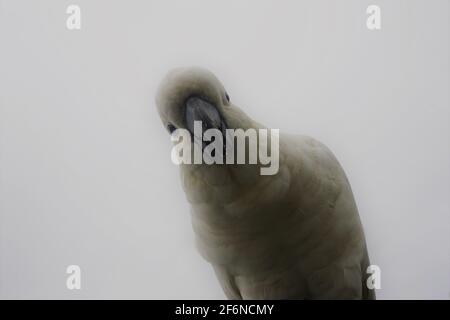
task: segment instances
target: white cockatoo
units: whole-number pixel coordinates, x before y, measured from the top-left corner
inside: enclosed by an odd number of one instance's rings
[[[274,175],[261,175],[260,164],[180,164],[182,185],[191,206],[191,217],[197,245],[202,256],[212,265],[226,295],[229,299],[375,299],[374,290],[367,287],[369,259],[363,230],[350,185],[342,168],[330,150],[319,142],[307,136],[289,135],[281,133],[279,137],[279,170]],[[169,72],[162,82],[156,97],[157,108],[163,124],[171,133],[177,129],[186,129],[193,134],[193,121],[203,121],[205,128],[216,128],[225,133],[225,129],[266,129],[232,103],[223,85],[211,72],[201,68],[179,68]]]

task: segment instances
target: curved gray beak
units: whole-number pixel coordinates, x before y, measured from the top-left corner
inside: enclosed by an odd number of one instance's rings
[[[224,135],[226,127],[224,122],[219,112],[216,107],[207,101],[199,97],[194,96],[187,99],[185,103],[185,117],[186,127],[194,136],[194,121],[201,121],[202,125],[202,130],[203,134],[207,129],[215,128],[220,130]]]

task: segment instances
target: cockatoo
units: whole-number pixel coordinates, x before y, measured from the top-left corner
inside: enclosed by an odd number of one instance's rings
[[[226,296],[230,299],[375,299],[374,290],[367,287],[369,260],[364,233],[350,185],[343,170],[332,152],[321,143],[307,136],[281,134],[279,136],[279,171],[272,175],[262,175],[260,170],[261,164],[181,164],[180,169],[182,185],[191,207],[191,218],[197,246],[201,254],[212,266]],[[203,121],[205,128],[228,129],[264,129],[264,126],[254,121],[231,101],[223,85],[211,72],[201,68],[175,68],[163,79],[156,96],[156,105],[163,124],[170,133],[178,129],[186,129],[193,134],[193,121]]]

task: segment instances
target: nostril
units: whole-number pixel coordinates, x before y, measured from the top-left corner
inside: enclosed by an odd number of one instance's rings
[[[168,130],[170,134],[172,134],[174,130],[175,132],[176,128],[173,124],[169,123],[167,126],[167,130]]]

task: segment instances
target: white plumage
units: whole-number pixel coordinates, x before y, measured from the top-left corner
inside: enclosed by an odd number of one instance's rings
[[[211,263],[227,296],[232,299],[370,299],[375,297],[373,291],[366,287],[366,268],[370,265],[362,227],[350,185],[339,163],[327,147],[310,137],[287,135],[280,133],[280,144],[279,173],[271,176],[260,176],[259,165],[181,165],[181,181],[191,208],[192,222],[199,250],[204,258]],[[264,128],[231,103],[223,86],[213,74],[200,68],[175,69],[167,75],[161,85],[156,99],[158,110],[164,126],[171,128],[187,128],[185,101],[193,96],[200,97],[211,103],[218,111],[228,128],[257,129]]]

